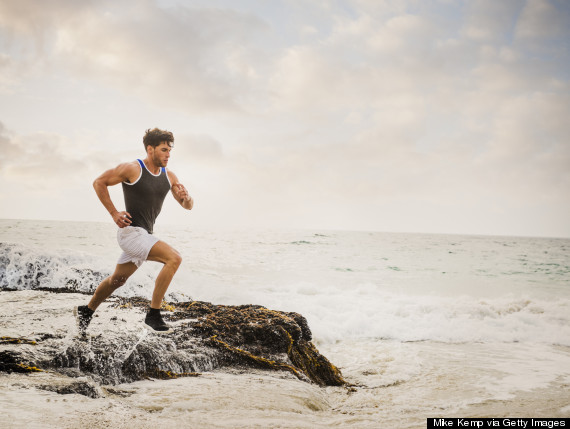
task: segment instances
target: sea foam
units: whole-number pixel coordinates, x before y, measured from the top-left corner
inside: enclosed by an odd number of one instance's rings
[[[350,338],[368,338],[407,341],[422,341],[427,340],[458,343],[467,342],[532,342],[570,346],[570,302],[566,299],[550,300],[509,295],[484,299],[467,296],[448,297],[435,295],[407,294],[384,291],[371,287],[367,293],[329,289],[325,292],[318,294],[306,285],[302,285],[293,293],[274,300],[273,305],[280,303],[287,308],[292,307],[306,316],[317,340],[334,341]]]

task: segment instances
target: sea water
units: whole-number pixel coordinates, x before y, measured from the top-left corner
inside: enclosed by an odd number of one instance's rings
[[[71,395],[64,399],[82,405],[69,410],[60,394],[14,389],[8,376],[1,378],[2,409],[13,409],[29,426],[37,416],[20,404],[50,401],[50,409],[61,409],[52,427],[79,424],[119,425],[116,415],[130,416],[142,427],[425,427],[426,416],[570,416],[570,239],[412,234],[334,231],[198,231],[186,226],[157,226],[156,235],[179,250],[184,260],[169,289],[166,300],[199,300],[228,305],[257,304],[276,310],[301,312],[308,320],[317,348],[340,368],[352,388],[319,388],[281,374],[256,371],[241,373],[214,371],[199,378],[136,382],[123,388],[134,390],[130,397],[90,399]],[[110,274],[120,253],[115,239],[116,229],[111,223],[0,220],[0,287],[14,289],[73,287],[87,292],[94,288],[102,275]],[[150,297],[160,264],[146,262],[119,291],[118,295]],[[30,277],[30,270],[42,273]]]

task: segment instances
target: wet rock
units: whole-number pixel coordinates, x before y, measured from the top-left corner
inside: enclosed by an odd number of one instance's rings
[[[166,319],[171,321],[196,320],[189,329],[184,330],[178,334],[181,339],[190,336],[198,336],[209,340],[208,344],[223,351],[221,362],[230,365],[240,365],[289,371],[302,379],[306,378],[320,385],[332,385],[336,386],[345,384],[340,371],[318,352],[315,346],[311,343],[312,335],[306,319],[298,313],[274,311],[258,305],[226,306],[197,301],[173,303],[166,304],[173,308],[174,312],[166,312]],[[134,306],[149,305],[145,303],[130,301]]]
[[[103,396],[101,388],[91,380],[87,379],[79,380],[73,381],[67,384],[58,385],[49,384],[51,385],[43,385],[39,386],[40,389],[55,392],[59,394],[78,394],[89,397],[94,399],[99,398]]]
[[[137,391],[135,390],[121,389],[110,387],[106,387],[102,389],[104,390],[106,394],[114,395],[120,397],[128,397],[132,395]]]
[[[160,335],[141,326],[127,330],[118,328],[116,321],[131,312],[143,313],[148,307],[148,301],[141,298],[114,298],[112,306],[117,313],[112,318],[111,328],[103,334],[92,337],[67,336],[67,338],[49,334],[39,334],[30,339],[2,337],[0,344],[0,371],[25,372],[44,369],[75,377],[87,376],[99,385],[114,385],[149,378],[170,378],[198,376],[201,372],[224,368],[259,368],[289,372],[301,380],[313,382],[323,386],[337,386],[346,384],[340,371],[323,356],[311,342],[311,332],[305,318],[297,313],[274,311],[258,305],[226,306],[197,301],[163,303],[163,316],[173,327],[173,333],[166,335]],[[96,394],[89,383],[80,382],[59,388],[58,393],[77,393],[92,397]]]
[[[0,371],[2,372],[13,373],[11,372],[19,373],[40,372],[43,370],[39,368],[33,363],[31,363],[27,357],[23,356],[21,352],[9,350],[2,350],[0,353]]]

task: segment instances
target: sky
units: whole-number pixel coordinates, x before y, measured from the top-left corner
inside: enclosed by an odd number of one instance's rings
[[[157,223],[177,224],[190,228],[262,228],[570,237],[570,2],[563,0],[268,0],[42,0],[0,0],[0,218],[113,222],[93,191],[92,181],[105,170],[146,155],[141,141],[146,129],[156,127],[173,131],[176,140],[169,165],[196,201],[189,213],[168,196]],[[110,191],[118,210],[124,209],[120,186]]]

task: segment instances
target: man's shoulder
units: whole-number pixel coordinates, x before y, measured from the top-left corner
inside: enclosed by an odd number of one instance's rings
[[[134,161],[124,162],[118,165],[116,168],[117,173],[123,178],[123,181],[131,182],[135,180],[140,174],[141,168],[137,160]]]
[[[133,160],[135,161],[130,161],[121,163],[115,168],[125,171],[138,171],[140,170],[140,166],[137,160]]]

